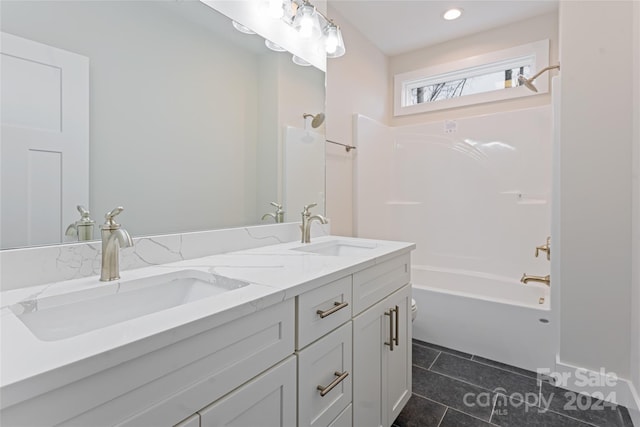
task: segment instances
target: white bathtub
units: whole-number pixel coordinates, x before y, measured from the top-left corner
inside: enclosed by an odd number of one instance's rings
[[[550,309],[550,290],[545,284],[531,283],[525,286],[516,279],[464,271],[440,269],[427,266],[413,265],[412,272],[413,296],[417,303],[418,313],[413,325],[413,337],[418,339],[534,371],[538,368],[552,368],[556,359],[553,349],[554,327]]]

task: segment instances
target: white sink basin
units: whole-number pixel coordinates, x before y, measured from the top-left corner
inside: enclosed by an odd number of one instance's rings
[[[248,285],[249,283],[196,270],[183,270],[134,280],[107,283],[102,286],[57,296],[53,296],[15,305],[10,308],[35,336],[44,341],[53,341],[67,338],[153,313],[158,312],[237,289]]]
[[[355,243],[344,240],[331,240],[331,241],[316,243],[294,248],[293,250],[318,254],[320,255],[335,256],[356,256],[365,254],[372,249],[376,248],[377,246],[373,244],[359,243]]]

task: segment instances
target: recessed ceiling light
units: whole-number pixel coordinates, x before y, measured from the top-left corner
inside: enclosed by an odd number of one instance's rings
[[[454,20],[458,18],[462,15],[462,9],[454,8],[448,10],[443,14],[443,18],[446,20]]]

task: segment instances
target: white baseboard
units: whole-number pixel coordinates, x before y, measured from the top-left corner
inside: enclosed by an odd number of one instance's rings
[[[562,362],[556,357],[556,368],[552,376],[561,379],[559,386],[574,392],[584,394],[613,403],[624,406],[628,409],[635,426],[640,427],[640,396],[634,385],[631,381],[618,377],[613,374],[602,371],[598,372],[575,366]]]

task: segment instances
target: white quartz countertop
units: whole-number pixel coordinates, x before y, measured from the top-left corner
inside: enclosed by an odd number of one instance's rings
[[[7,291],[0,293],[1,347],[0,386],[3,394],[2,407],[8,406],[34,395],[34,386],[41,392],[79,379],[272,305],[414,249],[415,245],[410,243],[330,236],[314,238],[311,245],[338,240],[343,243],[366,246],[368,250],[352,255],[331,256],[295,250],[305,245],[298,242],[285,243],[121,272],[121,280],[112,282],[100,282],[96,276]],[[249,282],[247,286],[228,292],[121,322],[66,338],[46,341],[37,338],[16,315],[23,307],[37,307],[40,311],[71,294],[80,295],[84,292],[109,292],[116,293],[130,281],[186,269],[202,271]]]

